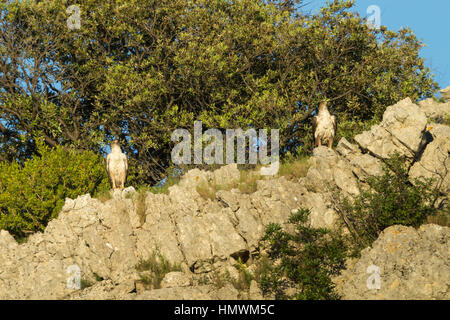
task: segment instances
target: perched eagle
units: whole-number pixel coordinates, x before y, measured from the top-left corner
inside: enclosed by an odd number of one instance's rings
[[[123,189],[126,181],[128,165],[126,155],[123,153],[117,140],[115,140],[111,145],[111,152],[107,155],[106,162],[106,168],[113,190],[118,188]]]
[[[334,137],[335,137],[337,121],[335,116],[330,114],[328,110],[326,101],[322,101],[319,106],[319,110],[317,115],[313,117],[312,121],[313,133],[315,141],[315,147],[320,146],[323,144],[327,144],[330,149],[332,146]]]

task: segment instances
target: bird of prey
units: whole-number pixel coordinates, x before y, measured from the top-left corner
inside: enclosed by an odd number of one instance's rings
[[[313,133],[315,141],[315,146],[317,147],[323,144],[328,145],[329,148],[332,148],[333,141],[335,136],[337,127],[337,123],[336,116],[330,114],[327,107],[327,101],[322,101],[319,106],[319,110],[317,115],[313,117],[312,121]]]
[[[128,166],[127,159],[126,155],[122,152],[121,147],[116,139],[111,145],[111,152],[107,155],[106,162],[106,169],[113,189],[123,189],[126,181]]]

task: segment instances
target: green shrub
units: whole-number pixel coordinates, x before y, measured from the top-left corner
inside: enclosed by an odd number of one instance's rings
[[[160,288],[161,282],[166,274],[170,272],[178,271],[182,271],[180,264],[172,263],[165,258],[158,248],[150,254],[152,255],[148,259],[140,261],[135,267],[139,274],[141,278],[142,283],[151,289],[156,289]]]
[[[360,194],[353,202],[345,197],[338,199],[338,208],[340,212],[345,218],[350,230],[363,247],[371,245],[371,244],[385,228],[395,225],[400,225],[417,227],[424,223],[428,217],[436,214],[438,209],[435,207],[435,203],[439,196],[439,191],[433,185],[433,180],[426,178],[417,178],[410,182],[408,174],[408,168],[404,159],[397,154],[386,160],[383,166],[383,174],[379,176],[373,176],[368,179],[368,184],[371,188],[360,188]]]
[[[277,224],[268,225],[262,240],[268,242],[268,256],[255,277],[264,294],[273,293],[277,299],[339,299],[338,295],[334,290],[334,285],[331,278],[343,269],[346,258],[358,256],[362,249],[370,246],[385,228],[396,224],[417,227],[433,218],[442,220],[448,218],[448,207],[446,212],[440,212],[435,203],[441,193],[435,188],[432,179],[420,178],[410,181],[406,161],[397,154],[385,161],[382,175],[369,177],[367,189],[360,186],[360,195],[352,200],[336,192],[331,192],[336,208],[346,224],[352,236],[344,236],[337,231],[305,227],[309,211],[302,208],[288,220],[288,227],[284,228]],[[295,227],[293,232],[290,225]]]
[[[347,256],[347,244],[345,240],[339,233],[321,228],[312,228],[305,226],[310,212],[306,209],[301,209],[290,217],[288,224],[295,226],[295,231],[287,231],[277,224],[269,224],[262,240],[269,243],[269,260],[273,262],[264,264],[264,273],[258,276],[263,294],[273,293],[277,299],[322,300],[339,299],[339,297],[334,291],[334,285],[331,279],[331,275],[336,275],[344,267],[344,263]],[[294,289],[295,293],[287,294],[287,288]]]
[[[166,170],[165,178],[149,188],[149,191],[155,194],[168,194],[168,188],[176,184],[180,181],[181,177],[185,171],[184,171],[179,168],[170,168]],[[143,188],[147,188],[146,184],[139,187]]]
[[[236,279],[231,279],[231,282],[234,287],[240,292],[244,292],[249,290],[251,282],[254,278],[247,269],[247,265],[246,264],[242,262],[241,258],[239,258],[235,267],[238,271],[238,278]]]
[[[38,142],[38,151],[40,155],[26,161],[23,167],[16,162],[0,162],[0,228],[8,231],[17,238],[22,238],[33,232],[42,231],[51,219],[56,218],[64,203],[66,197],[75,198],[80,195],[88,193],[94,194],[109,188],[109,184],[102,158],[94,153],[87,151],[80,152],[73,150],[67,150],[60,146],[55,149],[49,148],[42,143]]]
[[[378,122],[377,118],[373,118],[373,119],[369,121],[345,120],[338,121],[337,129],[336,134],[334,141],[336,145],[342,138],[346,138],[350,142],[355,143],[354,137],[364,131],[370,130],[372,126]]]

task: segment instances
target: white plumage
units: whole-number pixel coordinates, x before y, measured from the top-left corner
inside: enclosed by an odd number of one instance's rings
[[[331,148],[334,140],[336,129],[336,117],[330,114],[326,106],[326,102],[322,102],[319,107],[318,115],[313,117],[313,128],[315,143],[316,146],[321,146],[322,143],[327,144],[329,148]]]
[[[111,145],[111,152],[107,155],[106,162],[106,168],[113,190],[118,188],[123,189],[126,181],[127,171],[128,167],[127,158],[125,154],[121,150],[120,146],[116,140]]]

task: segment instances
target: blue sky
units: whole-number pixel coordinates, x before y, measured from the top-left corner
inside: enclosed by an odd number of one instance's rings
[[[445,88],[450,85],[450,0],[355,0],[355,5],[352,10],[356,11],[362,16],[370,16],[367,12],[367,8],[372,5],[378,6],[381,11],[381,24],[396,32],[399,28],[409,26],[415,33],[420,40],[424,42],[427,46],[421,50],[421,55],[425,60],[426,66],[432,69],[436,80],[441,88]],[[307,4],[303,10],[315,12],[321,7],[326,4],[327,0],[304,0]]]

